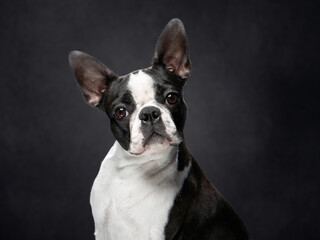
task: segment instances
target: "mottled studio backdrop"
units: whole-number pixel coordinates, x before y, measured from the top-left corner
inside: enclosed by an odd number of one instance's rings
[[[320,239],[319,194],[320,151],[319,124],[320,103],[319,98],[319,9],[317,4],[305,1],[241,1],[237,0],[187,1],[102,1],[44,1],[18,1],[0,0],[0,98],[1,102],[0,135],[1,150],[0,169],[0,239],[73,239],[82,240],[93,239],[94,228],[89,201],[89,192],[101,162],[114,140],[109,128],[109,123],[106,115],[87,106],[77,87],[67,61],[68,52],[75,49],[84,51],[98,58],[118,74],[125,74],[133,70],[149,66],[157,38],[165,25],[173,17],[180,17],[185,25],[189,39],[193,72],[185,89],[185,98],[190,109],[185,131],[188,144],[193,154],[212,181],[243,219],[253,239]]]

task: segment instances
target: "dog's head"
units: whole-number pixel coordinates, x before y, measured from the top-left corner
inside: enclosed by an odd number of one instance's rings
[[[182,90],[184,84],[191,71],[191,64],[189,56],[187,37],[182,22],[178,19],[173,19],[167,25],[161,34],[157,42],[153,59],[152,66],[142,70],[138,70],[123,76],[118,76],[96,59],[80,51],[72,51],[69,56],[69,60],[79,86],[88,104],[106,112],[110,119],[111,129],[116,139],[125,150],[132,154],[138,155],[148,152],[153,152],[158,153],[168,148],[168,146],[178,146],[183,139],[183,130],[186,117],[186,106],[183,99]]]

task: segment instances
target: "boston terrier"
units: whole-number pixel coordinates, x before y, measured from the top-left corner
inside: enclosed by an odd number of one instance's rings
[[[188,42],[184,26],[179,19],[172,19],[164,29],[157,41],[151,67],[135,71],[123,76],[118,76],[98,60],[80,51],[72,51],[69,56],[69,61],[77,82],[88,104],[93,107],[104,111],[110,119],[111,130],[116,140],[114,144],[103,161],[92,188],[90,199],[95,226],[95,240],[162,240],[166,239],[175,240],[209,240],[249,239],[247,231],[242,221],[220,194],[205,175],[187,148],[183,133],[187,112],[187,108],[183,98],[183,87],[191,71],[191,63],[188,48]]]

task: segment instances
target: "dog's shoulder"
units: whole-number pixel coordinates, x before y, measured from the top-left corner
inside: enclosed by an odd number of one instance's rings
[[[170,213],[169,220],[165,230],[166,235],[166,239],[180,239],[187,240],[198,239],[209,240],[213,239],[218,240],[238,239],[243,240],[249,239],[248,233],[241,219],[224,199],[215,187],[205,175],[193,157],[191,155],[192,161],[191,159],[192,166],[189,174],[185,181],[183,186],[175,201],[175,203]]]

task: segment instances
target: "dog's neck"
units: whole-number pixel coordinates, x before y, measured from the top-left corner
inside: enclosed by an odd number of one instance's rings
[[[90,201],[95,219],[96,239],[165,239],[164,232],[165,227],[168,220],[168,214],[174,202],[176,196],[182,187],[184,182],[188,175],[191,167],[191,162],[184,169],[180,171],[178,161],[180,153],[178,146],[170,146],[162,149],[166,151],[154,153],[147,151],[140,155],[133,155],[123,149],[119,143],[115,142],[113,146],[102,163],[99,173],[92,188]]]
[[[158,146],[153,146],[140,155],[134,155],[123,149],[121,145],[116,141],[113,146],[110,150],[106,158],[112,159],[114,170],[118,172],[118,174],[125,176],[142,176],[150,178],[153,178],[160,174],[163,179],[163,174],[168,175],[167,177],[172,174],[176,171],[178,171],[178,146],[169,146],[165,148],[162,148]]]

